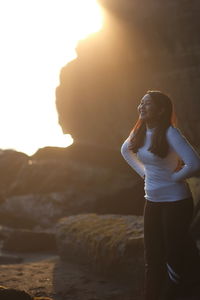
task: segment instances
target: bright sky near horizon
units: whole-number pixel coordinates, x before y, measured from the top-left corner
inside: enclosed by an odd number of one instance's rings
[[[39,148],[46,146],[52,146],[65,147],[71,144],[73,140],[70,135],[64,135],[58,123],[58,118],[55,103],[55,89],[59,82],[59,73],[62,66],[76,57],[75,49],[78,41],[84,38],[88,35],[101,29],[103,22],[102,12],[96,0],[4,0],[0,0],[0,39],[1,43],[0,54],[0,149],[14,149],[25,153],[31,155]]]

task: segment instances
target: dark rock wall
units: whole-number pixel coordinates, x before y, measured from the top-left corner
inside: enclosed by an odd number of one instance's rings
[[[136,105],[147,89],[159,89],[167,93],[172,97],[179,120],[179,126],[194,145],[199,146],[200,142],[200,121],[199,117],[200,107],[199,101],[200,89],[200,38],[199,33],[200,23],[199,19],[200,5],[199,1],[165,1],[151,0],[142,1],[136,0],[112,0],[108,1],[103,0],[99,1],[105,8],[105,23],[102,31],[79,43],[77,50],[78,58],[63,67],[60,76],[60,83],[56,92],[56,101],[59,117],[59,121],[65,133],[70,133],[77,142],[100,146],[112,149],[118,149],[124,139],[129,133],[137,119]]]

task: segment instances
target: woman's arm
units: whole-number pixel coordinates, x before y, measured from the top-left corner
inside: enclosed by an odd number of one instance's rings
[[[128,149],[128,147],[130,143],[130,137],[128,137],[124,142],[121,147],[121,153],[124,158],[129,165],[144,179],[145,175],[145,170],[144,166],[138,159],[136,155],[132,150]]]
[[[171,127],[170,127],[167,132],[167,138],[168,142],[170,145],[182,160],[184,162],[184,166],[177,172],[172,173],[172,179],[175,181],[179,181],[191,177],[199,170],[200,170],[200,158],[198,154],[187,140],[181,133],[177,128]]]

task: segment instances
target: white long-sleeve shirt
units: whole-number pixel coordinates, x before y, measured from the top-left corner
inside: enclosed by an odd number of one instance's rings
[[[188,185],[185,179],[193,176],[195,172],[200,169],[200,157],[191,145],[178,129],[171,126],[167,129],[166,136],[169,146],[169,151],[166,157],[162,158],[148,151],[151,143],[151,139],[154,129],[147,129],[144,144],[141,148],[139,148],[137,153],[133,153],[133,151],[128,149],[128,145],[130,144],[130,136],[123,142],[121,149],[121,154],[127,162],[143,179],[145,174],[145,183],[144,187],[145,191],[145,199],[156,202],[161,202],[165,201],[167,202],[180,200],[192,196]],[[184,166],[179,171],[175,172],[177,166],[180,159],[184,162]]]

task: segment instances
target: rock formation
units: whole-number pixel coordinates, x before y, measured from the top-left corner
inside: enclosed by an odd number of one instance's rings
[[[119,149],[122,141],[129,133],[137,117],[136,108],[138,102],[147,89],[159,89],[167,93],[172,97],[179,119],[179,125],[195,146],[199,145],[200,131],[199,106],[200,84],[200,53],[199,20],[200,5],[198,1],[171,1],[147,0],[143,1],[113,0],[108,1],[103,0],[99,1],[105,7],[105,21],[104,28],[98,33],[80,42],[77,48],[78,58],[63,67],[60,76],[60,84],[56,91],[59,120],[64,132],[72,134],[76,143],[82,143],[110,149]]]
[[[2,196],[0,206],[0,224],[17,228],[31,229],[36,227],[49,228],[54,226],[59,218],[73,214],[94,212],[99,213],[134,214],[138,215],[142,213],[144,201],[142,180],[129,168],[125,164],[122,159],[120,164],[117,151],[112,151],[112,159],[106,158],[106,151],[100,150],[97,146],[93,153],[88,152],[88,147],[75,144],[63,149],[48,147],[40,150],[31,157],[22,154],[14,151],[6,150],[1,152],[0,160],[3,167],[0,173],[0,189]]]

